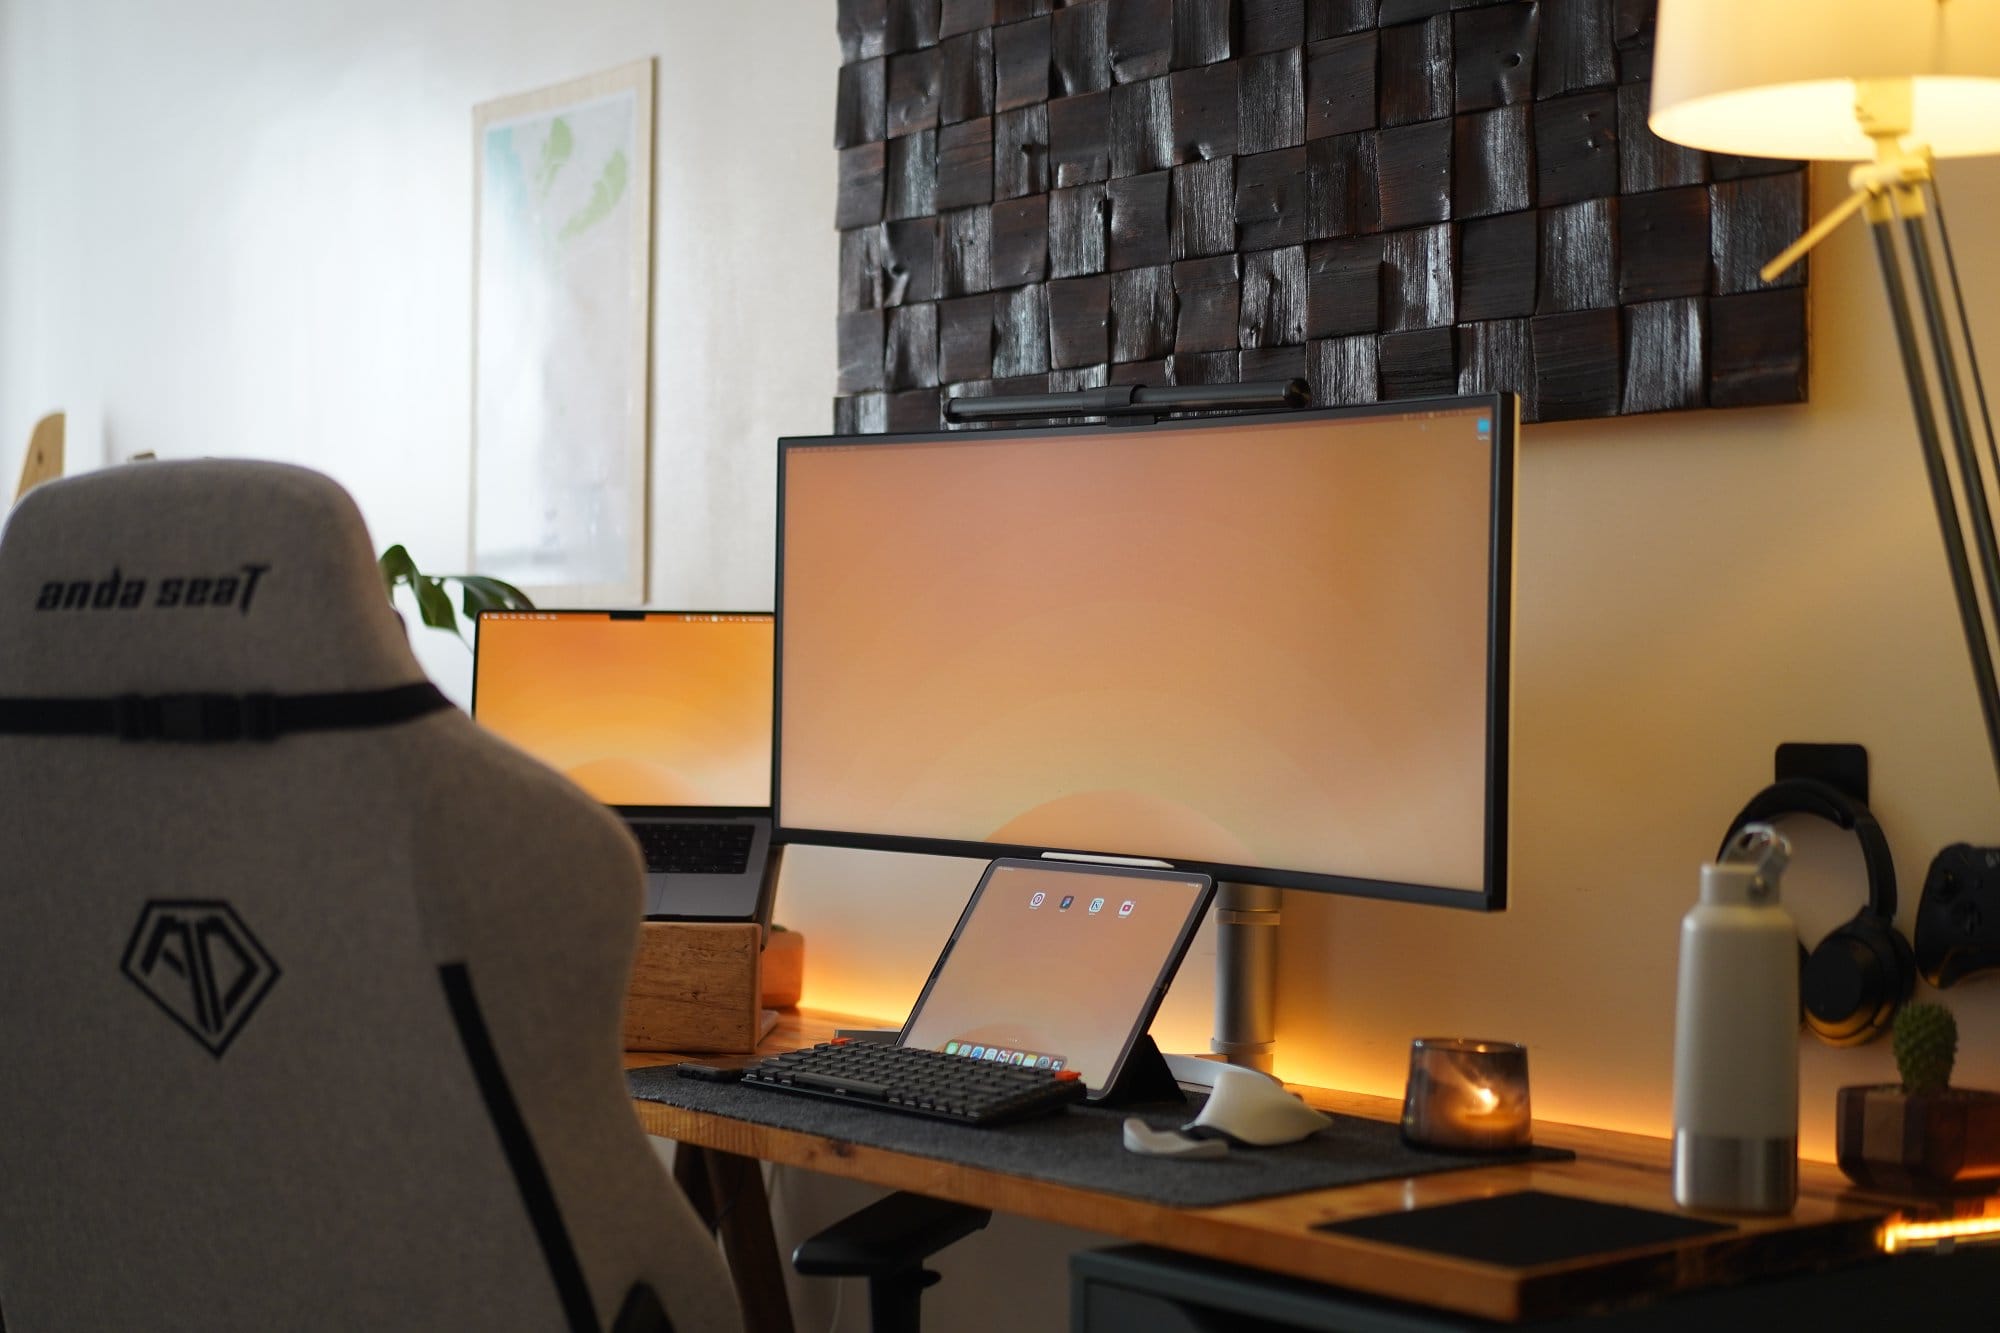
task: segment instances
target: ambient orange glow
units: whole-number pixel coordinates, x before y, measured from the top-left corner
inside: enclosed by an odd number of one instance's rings
[[[563,611],[481,617],[477,652],[474,714],[483,725],[560,771],[608,805],[756,807],[769,805],[774,619],[768,614],[649,613],[640,618],[613,618],[609,613]]]

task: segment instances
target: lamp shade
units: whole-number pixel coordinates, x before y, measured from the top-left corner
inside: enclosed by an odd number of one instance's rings
[[[1913,117],[1904,138],[1946,157],[2000,152],[2000,0],[1658,0],[1650,127],[1661,139],[1697,148],[1742,155],[1829,160],[1874,158],[1875,148],[1855,117],[1855,79],[1911,80]]]

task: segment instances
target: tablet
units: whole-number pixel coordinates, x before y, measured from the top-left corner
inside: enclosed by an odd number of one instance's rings
[[[1002,858],[989,864],[933,969],[900,1037],[900,1043],[1003,1063],[1078,1071],[1094,1100],[1113,1087],[1134,1045],[1145,1034],[1214,892],[1210,876],[1189,872]]]

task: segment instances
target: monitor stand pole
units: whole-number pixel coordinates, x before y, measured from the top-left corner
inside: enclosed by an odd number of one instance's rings
[[[1215,1034],[1210,1048],[1231,1063],[1271,1072],[1274,1063],[1276,1040],[1275,1028],[1279,931],[1283,891],[1273,887],[1225,882],[1219,886],[1217,901],[1217,967],[1215,997]]]

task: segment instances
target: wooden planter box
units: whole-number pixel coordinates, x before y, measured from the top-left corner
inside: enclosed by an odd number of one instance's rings
[[[1935,1094],[1907,1094],[1894,1084],[1840,1088],[1837,1097],[1837,1157],[1841,1171],[1862,1187],[1896,1193],[1977,1193],[2000,1189],[2000,1093],[1954,1088]]]

